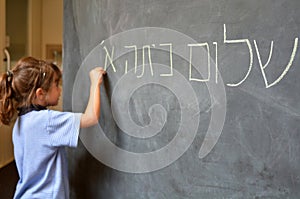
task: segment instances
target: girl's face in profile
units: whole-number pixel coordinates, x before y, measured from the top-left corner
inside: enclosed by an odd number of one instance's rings
[[[61,93],[60,80],[57,76],[56,74],[49,90],[46,95],[46,99],[48,107],[49,106],[56,106],[58,104],[59,98]]]

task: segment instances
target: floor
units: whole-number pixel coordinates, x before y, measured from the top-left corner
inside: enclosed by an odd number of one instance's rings
[[[18,175],[16,167],[14,160],[13,162],[0,169],[0,198],[3,199],[12,199],[14,194],[16,184],[18,180]]]

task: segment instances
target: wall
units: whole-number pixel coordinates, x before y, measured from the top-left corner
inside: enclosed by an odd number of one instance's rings
[[[42,55],[43,59],[46,59],[46,45],[49,44],[62,44],[62,34],[63,22],[62,18],[63,12],[63,0],[43,0],[42,7],[42,44],[43,48],[42,49],[43,54]]]
[[[29,0],[28,3],[28,51],[32,57],[42,58],[42,24],[42,6],[43,1],[37,0]]]
[[[62,18],[63,0],[29,0],[29,28],[28,32],[29,38],[29,42],[28,51],[32,56],[37,57],[42,59],[46,59],[46,44],[58,44],[62,45],[62,25],[63,21]]]

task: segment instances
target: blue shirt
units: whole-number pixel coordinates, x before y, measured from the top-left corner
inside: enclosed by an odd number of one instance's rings
[[[19,180],[17,184],[14,198],[31,199],[64,199],[69,198],[69,189],[67,159],[65,151],[65,147],[76,147],[77,145],[79,134],[81,113],[60,112],[49,110],[42,110],[40,111],[32,111],[19,117],[14,125],[13,134],[14,154],[19,176]]]

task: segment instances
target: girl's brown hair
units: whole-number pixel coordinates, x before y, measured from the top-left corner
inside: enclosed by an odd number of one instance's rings
[[[62,74],[59,68],[55,64],[36,59],[32,57],[26,57],[21,59],[20,59],[12,70],[5,73],[0,76],[0,122],[6,125],[10,124],[18,108],[23,107],[29,107],[32,103],[35,98],[35,93],[38,88],[41,88],[47,92],[50,88],[55,76],[61,79]]]

